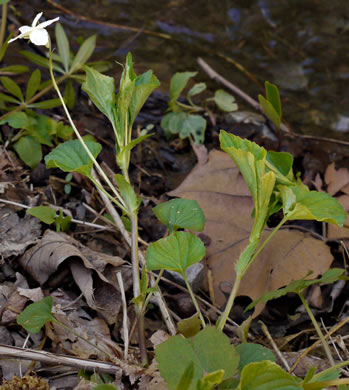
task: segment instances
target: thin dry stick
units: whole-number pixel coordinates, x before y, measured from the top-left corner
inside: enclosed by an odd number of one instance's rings
[[[292,373],[298,365],[301,360],[309,353],[314,349],[319,346],[322,342],[319,338],[317,341],[301,353],[301,354],[297,359],[289,371],[289,373]],[[349,322],[349,317],[347,317],[343,320],[338,324],[337,324],[329,330],[329,332],[323,337],[326,339],[330,336],[337,331],[348,322]]]
[[[128,323],[127,306],[125,292],[122,276],[121,272],[117,272],[117,278],[120,289],[121,296],[122,300],[123,314],[123,324],[124,344],[124,357],[127,361],[128,355],[129,342]]]
[[[5,344],[0,344],[0,357],[3,359],[16,359],[37,361],[42,362],[48,364],[55,364],[53,365],[61,364],[65,366],[69,366],[88,371],[97,371],[110,374],[115,374],[116,371],[119,370],[120,366],[109,363],[89,360],[68,356],[60,355],[55,354],[44,351],[39,351],[4,345]],[[120,365],[123,363],[120,361]]]
[[[198,58],[197,62],[208,75],[208,76],[224,85],[249,104],[256,110],[260,112],[264,115],[264,112],[259,103],[244,92],[236,86],[219,74],[211,67],[201,58]],[[286,125],[282,123],[280,126],[280,130],[287,133],[290,133],[290,131]]]
[[[279,349],[271,336],[267,327],[262,321],[258,321],[261,326],[263,332],[271,344],[275,352],[284,365],[287,370],[289,371],[290,369],[290,367],[288,363],[283,355]]]
[[[101,191],[97,189],[108,211],[113,218],[117,226],[125,240],[128,245],[131,246],[131,238],[128,232],[125,228],[119,215],[117,211],[114,207],[109,198]],[[160,310],[169,332],[172,336],[176,334],[176,328],[166,304],[160,292],[155,292],[154,297],[158,306],[159,306]],[[145,263],[145,259],[142,252],[139,250],[139,259],[143,267]],[[155,279],[153,275],[150,275],[150,282],[152,288],[155,282]],[[92,174],[95,180],[98,180],[96,173],[92,170]]]

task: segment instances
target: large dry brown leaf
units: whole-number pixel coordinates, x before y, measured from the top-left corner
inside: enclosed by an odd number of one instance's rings
[[[247,187],[241,175],[230,157],[225,153],[215,150],[210,152],[208,160],[202,157],[197,165],[180,186],[168,195],[197,200],[203,210],[206,217],[206,225],[203,233],[206,237],[207,251],[206,264],[212,271],[216,299],[219,306],[223,306],[226,300],[224,293],[229,294],[235,278],[234,265],[243,249],[247,246],[249,236],[253,222],[251,215],[253,207],[253,202]],[[326,271],[330,266],[333,259],[329,249],[324,243],[302,232],[289,229],[284,229],[278,233],[262,252],[256,261],[245,276],[239,290],[239,295],[247,295],[254,301],[266,292],[285,286],[291,281],[305,277],[309,270],[313,271],[312,277],[316,277]],[[255,311],[255,316],[262,311],[261,304]],[[265,239],[269,232],[265,232],[262,239]]]
[[[102,313],[107,310],[99,301],[95,299],[93,274],[97,274],[100,280],[104,282],[105,286],[105,293],[108,298],[112,296],[116,298],[115,294],[119,297],[112,302],[108,302],[114,307],[107,308],[114,317],[106,316],[108,323],[114,323],[117,314],[120,308],[120,296],[116,282],[112,284],[109,274],[108,278],[103,273],[108,264],[114,267],[118,267],[125,262],[119,257],[96,252],[84,246],[66,234],[47,230],[39,243],[25,253],[20,259],[20,263],[33,278],[38,281],[42,286],[58,268],[60,264],[67,260],[73,277],[85,297],[87,304],[92,308]]]

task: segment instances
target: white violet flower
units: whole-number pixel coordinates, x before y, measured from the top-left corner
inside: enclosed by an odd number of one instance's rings
[[[59,20],[59,17],[51,20],[46,21],[37,25],[37,24],[43,13],[37,14],[31,26],[23,26],[19,28],[21,34],[14,38],[9,41],[9,44],[17,39],[28,39],[34,44],[40,46],[44,46],[48,47],[49,37],[48,33],[45,28],[51,24]]]

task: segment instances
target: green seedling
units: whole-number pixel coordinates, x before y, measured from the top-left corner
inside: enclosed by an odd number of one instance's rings
[[[277,86],[266,81],[265,84],[265,88],[266,98],[259,94],[258,97],[260,105],[265,114],[268,118],[274,125],[276,129],[279,139],[279,150],[281,145],[281,134],[280,129],[282,116],[282,112],[280,96],[279,91]]]
[[[64,186],[64,191],[66,195],[69,195],[71,192],[71,188],[72,188],[70,183],[73,177],[73,174],[72,173],[68,173],[65,178],[66,184]]]
[[[250,236],[248,245],[241,255],[235,265],[236,278],[224,312],[218,321],[217,326],[222,330],[224,326],[235,299],[241,281],[247,271],[258,255],[285,222],[298,219],[314,220],[342,225],[346,218],[346,212],[339,202],[328,194],[322,192],[312,191],[298,179],[294,177],[292,169],[293,159],[290,154],[282,152],[268,152],[263,148],[254,143],[228,133],[222,130],[220,134],[221,147],[232,158],[242,174],[251,193],[254,204],[254,224]],[[261,236],[269,217],[282,209],[284,214],[283,218],[270,235],[261,243]]]
[[[61,209],[57,215],[55,210],[50,207],[46,206],[37,206],[39,207],[34,207],[27,210],[27,214],[31,215],[37,218],[42,222],[49,225],[55,222],[57,232],[63,231],[64,232],[69,230],[71,222],[71,217],[63,215],[63,211]]]
[[[161,126],[168,138],[178,135],[181,139],[189,138],[197,144],[203,144],[207,122],[199,113],[209,112],[208,103],[213,101],[220,110],[227,112],[237,111],[237,105],[233,96],[223,90],[217,90],[214,96],[205,100],[202,107],[193,103],[193,97],[201,93],[206,90],[206,83],[196,83],[187,93],[187,100],[189,104],[180,103],[179,99],[183,91],[192,77],[196,76],[197,72],[178,72],[172,77],[170,85],[170,100],[168,104],[168,113],[164,116],[161,122]]]
[[[170,229],[171,234],[167,237],[150,244],[146,253],[146,262],[148,271],[157,270],[163,271],[170,270],[179,273],[183,278],[185,282],[203,326],[205,327],[205,322],[196,299],[194,295],[186,274],[186,270],[192,265],[202,260],[205,254],[205,246],[195,234],[176,230],[184,228],[199,232],[203,230],[205,222],[205,218],[199,205],[196,201],[183,199],[174,199],[156,206],[153,210],[158,219]]]

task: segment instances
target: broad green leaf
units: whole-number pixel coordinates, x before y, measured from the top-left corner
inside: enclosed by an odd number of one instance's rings
[[[273,107],[280,119],[281,121],[282,113],[281,104],[279,91],[277,86],[267,81],[265,83],[266,98],[272,105]]]
[[[88,60],[92,54],[95,48],[96,42],[96,35],[93,35],[85,40],[78,51],[74,58],[70,68],[71,73],[75,72],[81,68]]]
[[[92,101],[96,106],[103,114],[107,116],[107,117],[113,125],[115,121],[115,83],[113,77],[106,76],[91,68],[84,66],[84,70],[86,71],[86,81],[82,84],[82,88],[89,96]]]
[[[65,87],[64,96],[64,100],[68,108],[71,110],[74,108],[75,102],[75,91],[71,80],[67,80]]]
[[[153,211],[158,219],[172,231],[177,229],[182,228],[198,232],[202,232],[204,228],[205,222],[205,217],[202,210],[196,200],[180,199],[172,199],[172,200],[162,203],[153,208]]]
[[[14,97],[7,95],[3,93],[0,93],[0,100],[2,100],[2,101],[16,104],[20,104],[21,102],[17,99],[14,98]]]
[[[108,384],[100,384],[92,388],[92,390],[119,390],[114,385]]]
[[[36,69],[32,74],[28,81],[26,92],[26,101],[27,101],[32,98],[39,88],[41,81],[41,71],[38,69]]]
[[[193,380],[188,390],[197,390],[198,381],[206,375],[220,370],[224,371],[223,379],[227,379],[233,376],[236,372],[238,366],[239,358],[234,346],[230,344],[230,339],[215,327],[207,327],[191,339],[186,339],[179,335],[172,337],[163,343],[157,346],[155,353],[161,375],[166,381],[170,390],[176,390],[183,374],[189,365],[193,362],[194,366]]]
[[[221,383],[224,375],[224,370],[221,370],[221,369],[214,372],[208,374],[203,377],[205,378],[200,379],[198,383],[198,390],[211,390],[216,387],[215,386]]]
[[[35,103],[28,105],[28,107],[33,108],[45,109],[49,109],[57,107],[61,105],[62,103],[60,99],[58,98],[53,98],[55,99],[50,99],[43,101]]]
[[[238,105],[236,104],[235,99],[232,95],[223,90],[220,89],[215,92],[214,100],[216,104],[222,111],[229,112],[235,111],[238,109]]]
[[[11,127],[18,129],[28,129],[28,124],[29,124],[27,115],[23,112],[14,112],[16,113],[12,113],[7,117],[1,121],[0,120],[0,124],[8,123]]]
[[[41,329],[46,323],[55,321],[55,319],[51,314],[53,303],[53,299],[50,295],[37,302],[33,303],[26,307],[22,313],[17,317],[17,323],[27,330],[30,333],[39,333]]]
[[[2,5],[7,3],[11,0],[0,0],[0,5]]]
[[[202,82],[200,83],[196,83],[188,92],[187,96],[190,98],[201,93],[202,92],[207,89],[206,83]]]
[[[242,343],[237,346],[236,349],[240,356],[239,371],[242,371],[243,368],[249,364],[255,362],[260,362],[266,360],[268,360],[273,362],[277,361],[272,351],[266,348],[259,344],[249,343]]]
[[[176,390],[178,390],[189,389],[191,384],[193,380],[194,370],[194,362],[190,362],[190,363],[186,369],[185,370],[176,388]]]
[[[46,168],[59,168],[65,172],[76,172],[86,176],[90,177],[93,164],[93,162],[90,158],[79,140],[72,140],[59,145],[45,157]],[[85,142],[95,159],[100,152],[102,148],[100,144],[92,141],[87,141]]]
[[[160,86],[160,82],[156,77],[151,70],[149,70],[136,78],[135,83],[134,89],[132,95],[129,108],[130,122],[131,127],[133,123],[142,107],[150,95],[156,88]]]
[[[190,136],[193,136],[195,144],[200,144],[204,142],[204,138],[206,127],[206,121],[203,117],[199,115],[195,115],[183,112],[172,112],[167,114],[162,118],[161,122],[161,126],[165,132],[166,136],[170,137],[173,135],[178,134],[180,138],[184,139]]]
[[[268,361],[262,361],[264,362],[250,363],[249,365],[245,366],[242,372],[239,386],[236,388],[239,390],[299,390],[303,389],[298,378],[293,376],[285,371],[275,363]]]
[[[64,30],[61,24],[57,22],[55,29],[56,40],[58,48],[58,52],[64,67],[64,69],[67,73],[69,71],[70,53],[70,47],[68,39]]]
[[[276,177],[276,184],[284,184],[286,185],[295,184],[295,180],[292,168],[293,166],[293,156],[286,152],[267,151],[266,160],[266,168],[274,173]]]
[[[118,174],[117,173],[114,177],[117,184],[119,188],[120,193],[127,207],[128,212],[131,214],[135,214],[137,211],[140,204],[140,201],[130,183],[128,183],[122,175]]]
[[[299,185],[287,187],[282,185],[277,187],[280,191],[283,202],[285,215],[288,220],[304,219],[305,220],[316,220],[322,222],[327,222],[336,224],[342,226],[346,219],[347,215],[342,205],[337,200],[325,192],[310,191],[306,185]]]
[[[40,142],[35,139],[34,137],[30,136],[23,136],[13,146],[15,150],[23,162],[31,168],[35,168],[35,167],[42,159],[42,152]]]
[[[323,274],[321,278],[313,280],[306,279],[302,279],[293,281],[283,288],[273,291],[268,292],[261,297],[257,300],[251,303],[244,311],[247,311],[253,308],[260,302],[266,303],[270,300],[282,297],[288,293],[300,293],[306,288],[312,285],[319,284],[330,284],[344,278],[342,276],[345,270],[336,268],[332,268]]]
[[[265,114],[269,119],[269,120],[273,122],[277,130],[279,131],[281,123],[281,119],[270,102],[261,95],[258,95],[259,102]]]
[[[39,206],[37,207],[33,207],[27,210],[27,214],[31,215],[37,218],[44,223],[49,225],[55,221],[56,217],[56,211],[50,207],[46,206]]]
[[[258,178],[257,176],[262,167],[257,170],[257,161],[264,162],[266,157],[266,150],[255,143],[246,139],[242,139],[239,137],[221,130],[220,135],[220,141],[222,150],[226,152],[232,158],[242,174],[247,185],[252,195],[254,201],[256,206],[257,201],[258,185]]]
[[[3,76],[1,77],[0,78],[1,82],[5,88],[9,92],[14,96],[17,97],[22,103],[24,100],[24,98],[21,90],[18,84],[14,81],[8,77],[4,76]]]
[[[201,260],[205,254],[205,247],[201,240],[193,234],[180,231],[182,232],[176,232],[167,237],[150,244],[147,250],[146,254],[147,270],[159,270],[163,269],[170,270],[183,274],[187,268]]]
[[[170,87],[170,97],[171,101],[175,101],[179,98],[181,93],[186,86],[190,78],[196,76],[197,72],[178,72],[171,78]]]
[[[29,70],[29,67],[28,67],[24,65],[12,65],[4,67],[3,66],[0,70],[0,73],[8,73],[19,74],[30,71]],[[0,57],[1,59],[1,54]],[[1,48],[0,50],[1,52]]]

